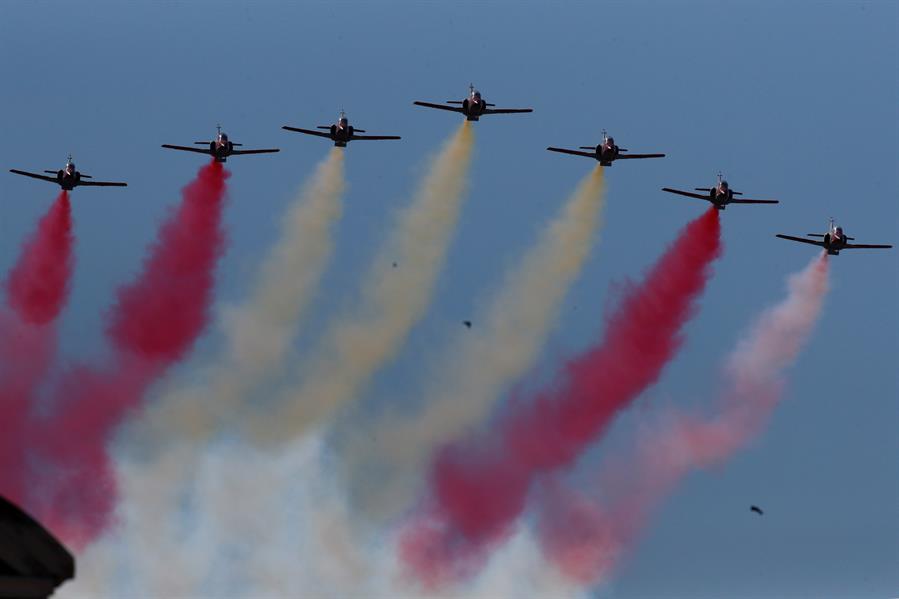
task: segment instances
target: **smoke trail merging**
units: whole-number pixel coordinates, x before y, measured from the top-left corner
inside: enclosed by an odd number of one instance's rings
[[[599,480],[602,488],[612,499],[603,505],[591,497],[555,484],[538,505],[540,538],[544,555],[569,577],[586,584],[601,581],[611,573],[645,527],[650,513],[691,470],[722,463],[759,433],[782,398],[784,375],[808,340],[821,312],[828,285],[828,264],[826,254],[821,254],[800,272],[790,277],[787,296],[783,301],[761,315],[747,335],[740,340],[725,366],[723,390],[714,416],[705,418],[684,414],[669,414],[662,422],[640,437],[634,455],[610,459]]]
[[[286,392],[274,410],[257,410],[246,415],[252,435],[259,444],[273,444],[299,436],[349,402],[381,366],[394,356],[411,329],[422,317],[433,293],[436,280],[445,259],[451,237],[457,223],[467,182],[473,146],[473,132],[466,120],[434,159],[411,204],[400,215],[397,227],[375,259],[362,287],[361,296],[353,313],[338,318],[326,332],[320,346],[312,352],[313,360],[303,371],[300,384]]]
[[[718,212],[713,208],[686,226],[641,284],[629,291],[609,319],[603,341],[567,364],[554,386],[527,402],[515,401],[497,427],[498,434],[448,446],[437,454],[431,473],[431,500],[410,524],[399,550],[415,575],[429,587],[460,577],[480,568],[489,548],[507,535],[525,505],[526,496],[537,476],[567,468],[591,443],[600,437],[615,414],[629,405],[645,389],[655,383],[668,360],[672,359],[683,341],[681,329],[693,312],[709,277],[711,264],[720,252],[720,230]]]
[[[119,290],[117,301],[109,315],[106,333],[114,353],[107,363],[96,366],[79,365],[66,372],[52,390],[52,418],[39,423],[32,442],[35,466],[30,473],[29,489],[39,514],[66,542],[78,546],[96,536],[106,524],[115,499],[115,487],[106,446],[111,432],[140,402],[149,386],[169,367],[184,357],[206,325],[212,296],[215,266],[225,246],[220,217],[228,172],[215,161],[200,170],[196,179],[183,189],[181,206],[163,223],[137,280]]]
[[[313,176],[290,206],[283,220],[280,238],[264,260],[260,275],[247,303],[227,309],[222,320],[229,350],[209,370],[205,377],[209,384],[176,388],[164,394],[148,410],[146,423],[153,427],[158,441],[166,444],[172,436],[189,441],[201,441],[214,433],[218,424],[234,414],[252,392],[282,367],[301,318],[307,309],[333,250],[332,230],[341,214],[345,185],[343,149],[334,147],[319,165]]]
[[[66,304],[73,265],[72,254],[73,239],[70,201],[67,192],[63,190],[40,221],[34,233],[26,240],[6,282],[7,308],[0,308],[0,416],[4,429],[0,439],[0,492],[16,502],[24,501],[26,486],[26,462],[24,452],[29,443],[27,427],[31,417],[32,404],[39,386],[46,376],[55,355],[56,341],[54,322]]]
[[[447,347],[440,361],[442,373],[423,394],[427,401],[421,412],[413,415],[391,413],[377,422],[367,422],[365,438],[347,438],[346,463],[349,479],[358,489],[354,494],[374,515],[405,509],[427,459],[433,451],[484,418],[507,385],[521,376],[531,367],[557,316],[563,299],[589,254],[605,201],[603,169],[598,165],[579,185],[562,207],[559,214],[545,227],[535,245],[503,279],[477,327],[466,331]]]
[[[313,595],[324,597],[421,597],[421,592],[403,581],[395,553],[384,549],[393,541],[393,531],[360,531],[327,459],[328,447],[318,430],[273,451],[261,451],[241,443],[215,443],[202,445],[195,475],[197,491],[211,501],[196,505],[188,498],[172,511],[158,511],[157,467],[163,469],[177,465],[154,464],[154,472],[126,458],[117,460],[117,473],[122,485],[121,521],[79,558],[79,577],[65,588],[71,596],[246,597],[288,597]],[[542,558],[537,540],[531,531],[522,531],[499,552],[488,570],[470,584],[442,595],[446,599],[458,597],[578,597],[577,588]]]

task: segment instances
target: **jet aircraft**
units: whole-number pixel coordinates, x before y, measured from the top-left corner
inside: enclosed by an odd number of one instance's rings
[[[828,232],[824,234],[817,234],[811,233],[806,236],[810,237],[823,238],[818,240],[780,234],[775,235],[779,238],[823,247],[829,255],[839,255],[840,251],[848,249],[888,249],[893,247],[892,245],[876,244],[857,244],[849,243],[849,241],[854,241],[855,237],[849,237],[844,234],[842,227],[836,225],[832,218],[829,223]]]
[[[456,101],[450,100],[443,104],[415,101],[415,105],[461,113],[470,121],[478,121],[482,115],[497,114],[529,113],[534,111],[530,108],[515,109],[495,108],[495,104],[489,103],[484,99],[479,91],[477,91],[472,83],[469,87],[469,92],[468,97],[460,101]]]
[[[734,191],[719,171],[717,184],[711,188],[695,188],[696,191],[708,192],[704,194],[700,194],[666,187],[661,189],[663,191],[688,197],[709,201],[719,210],[724,210],[728,204],[778,204],[779,200],[761,200],[755,199],[735,198],[734,196],[742,195],[742,192]]]
[[[70,154],[64,167],[58,171],[48,170],[42,171],[52,176],[44,175],[16,169],[9,169],[13,173],[58,184],[64,191],[70,191],[79,186],[116,187],[125,187],[128,183],[120,182],[88,181],[85,179],[92,179],[90,175],[80,173],[76,168]]]
[[[358,133],[365,133],[365,130],[355,128],[349,124],[349,122],[344,111],[341,111],[336,124],[317,126],[317,129],[327,130],[327,132],[318,131],[287,126],[282,126],[282,129],[295,132],[327,138],[331,139],[336,147],[345,147],[350,141],[359,140],[398,140],[402,137],[395,136],[358,135]]]
[[[162,144],[163,148],[192,152],[209,155],[213,157],[215,161],[223,163],[231,156],[253,154],[273,153],[281,151],[277,149],[237,150],[242,144],[232,142],[226,133],[222,132],[220,125],[217,125],[217,133],[214,141],[202,141],[194,142],[195,145],[209,147],[199,148],[167,144]]]
[[[579,150],[590,150],[589,152],[553,147],[548,147],[547,150],[550,151],[593,158],[598,161],[603,166],[611,166],[613,161],[623,159],[634,159],[657,158],[665,157],[665,153],[641,154],[625,154],[628,150],[620,147],[615,144],[614,138],[608,136],[604,129],[602,133],[603,138],[601,143],[595,146],[581,146]]]

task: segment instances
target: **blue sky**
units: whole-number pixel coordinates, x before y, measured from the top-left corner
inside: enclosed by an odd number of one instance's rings
[[[820,231],[832,215],[861,242],[887,243],[899,241],[897,147],[899,140],[899,8],[894,2],[790,3],[743,2],[499,3],[79,3],[4,3],[0,7],[2,168],[56,169],[72,151],[80,170],[103,179],[129,181],[127,190],[75,190],[77,265],[72,297],[62,325],[64,350],[71,357],[102,351],[101,316],[116,286],[133,275],[158,223],[203,160],[158,147],[208,138],[220,121],[234,140],[252,147],[281,147],[281,154],[233,159],[227,224],[230,247],[219,271],[219,299],[239,301],[276,230],[279,215],[329,146],[324,141],[280,131],[283,124],[305,127],[331,122],[340,108],[369,133],[402,134],[403,141],[353,145],[347,152],[348,193],[334,263],[326,277],[317,316],[352,298],[359,273],[423,170],[424,158],[457,126],[457,117],[412,106],[411,101],[461,98],[472,81],[498,106],[533,106],[532,115],[487,118],[476,124],[476,155],[469,198],[434,305],[398,360],[377,376],[372,398],[404,390],[423,350],[440,343],[446,329],[471,315],[592,163],[547,152],[544,147],[595,144],[603,127],[632,151],[667,151],[665,160],[617,164],[609,170],[606,226],[540,362],[545,367],[590,342],[600,332],[602,308],[610,282],[641,273],[703,204],[661,193],[659,187],[708,186],[719,169],[747,196],[780,198],[779,207],[732,207],[722,215],[726,248],[683,351],[645,401],[689,402],[710,392],[707,376],[761,308],[781,298],[785,276],[807,264],[812,249],[775,239],[772,234]],[[892,596],[899,590],[899,436],[896,431],[899,341],[897,252],[843,254],[832,262],[833,288],[816,334],[791,375],[789,394],[765,435],[721,470],[692,475],[659,514],[607,593],[617,597],[672,596]],[[0,269],[8,270],[25,235],[56,194],[51,185],[0,173]],[[764,519],[750,518],[751,502],[766,507]],[[214,331],[197,351],[215,348]]]

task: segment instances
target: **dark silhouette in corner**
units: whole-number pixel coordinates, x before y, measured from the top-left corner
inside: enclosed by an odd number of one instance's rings
[[[0,598],[11,598],[24,599],[49,597],[60,584],[75,577],[75,563],[72,554],[42,526],[17,506],[0,496]]]

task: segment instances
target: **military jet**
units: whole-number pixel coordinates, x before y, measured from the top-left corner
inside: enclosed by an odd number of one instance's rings
[[[414,105],[456,112],[463,114],[470,121],[478,121],[482,115],[497,114],[528,113],[533,112],[532,108],[515,109],[495,108],[495,104],[486,102],[479,91],[477,91],[472,83],[469,87],[469,95],[464,100],[458,101],[451,100],[443,104],[415,101]]]
[[[81,173],[77,170],[70,154],[64,167],[58,171],[48,170],[42,171],[53,176],[49,176],[15,169],[9,169],[13,173],[58,184],[64,191],[70,191],[79,186],[116,187],[125,187],[128,183],[120,182],[86,181],[93,177]]]
[[[209,147],[199,148],[167,144],[161,144],[163,148],[192,152],[209,155],[213,157],[216,162],[224,163],[229,156],[270,153],[280,152],[279,149],[236,150],[234,148],[242,146],[242,144],[230,142],[228,135],[221,130],[221,126],[217,125],[217,134],[213,141],[203,141],[193,142],[196,145]]]
[[[665,157],[664,153],[644,154],[625,154],[628,150],[620,147],[615,144],[614,138],[608,136],[606,131],[602,130],[602,142],[595,146],[581,146],[579,150],[590,150],[589,152],[552,147],[546,149],[550,151],[593,158],[598,161],[603,166],[611,166],[613,161],[623,159],[634,159],[657,158]]]
[[[855,237],[849,237],[844,234],[842,227],[836,225],[833,219],[830,220],[828,232],[824,234],[807,234],[807,237],[823,238],[822,240],[818,240],[780,234],[775,235],[779,238],[823,247],[829,255],[839,255],[840,251],[848,249],[888,249],[894,247],[891,245],[852,244],[847,242],[854,241]]]
[[[704,194],[700,194],[670,188],[666,187],[661,189],[663,191],[688,197],[709,201],[719,210],[724,210],[728,204],[778,204],[779,200],[766,200],[735,198],[734,196],[742,195],[742,192],[735,191],[731,189],[728,183],[719,171],[717,183],[713,188],[693,188],[697,191],[708,192]]]
[[[37,599],[49,597],[59,585],[75,576],[75,563],[72,554],[35,520],[7,499],[0,497],[0,597],[31,598]]]
[[[349,124],[349,122],[344,111],[340,111],[339,117],[336,123],[329,125],[317,126],[317,129],[327,130],[327,133],[320,131],[311,130],[282,125],[282,129],[331,139],[336,147],[345,147],[350,141],[359,140],[398,140],[402,138],[398,136],[389,136],[357,135],[357,133],[365,133],[365,130],[355,128]]]

